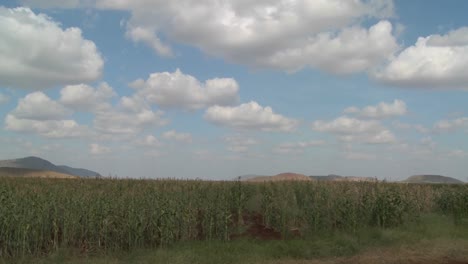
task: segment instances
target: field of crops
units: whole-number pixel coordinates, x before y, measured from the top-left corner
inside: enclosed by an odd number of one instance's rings
[[[466,224],[468,216],[468,185],[431,185],[355,182],[292,182],[258,183],[157,180],[117,180],[101,179],[83,180],[11,178],[0,178],[0,257],[46,254],[62,248],[74,248],[83,252],[132,250],[138,248],[148,248],[163,247],[180,241],[201,240],[228,240],[251,236],[270,234],[272,239],[286,239],[291,238],[306,239],[318,233],[340,231],[351,233],[366,227],[389,228],[411,221],[417,221],[423,213],[436,213],[450,215],[456,223]],[[259,233],[250,232],[252,225],[257,225]]]

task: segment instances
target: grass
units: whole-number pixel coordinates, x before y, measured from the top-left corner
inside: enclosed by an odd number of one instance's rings
[[[171,246],[155,249],[139,249],[126,252],[115,252],[82,254],[72,249],[61,249],[50,255],[43,257],[27,257],[4,260],[0,260],[0,263],[37,263],[41,264],[58,263],[78,264],[83,263],[111,264],[130,263],[171,263],[175,264],[190,263],[227,263],[247,263],[258,264],[269,263],[288,264],[311,263],[456,263],[468,263],[468,225],[456,225],[450,217],[434,214],[425,214],[416,221],[407,223],[398,227],[384,229],[378,228],[364,228],[353,233],[342,231],[318,234],[317,236],[304,239],[269,241],[248,240],[222,241],[193,241],[178,243]]]

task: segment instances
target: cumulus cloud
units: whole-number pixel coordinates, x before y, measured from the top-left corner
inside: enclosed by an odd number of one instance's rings
[[[341,116],[331,121],[318,120],[313,123],[312,127],[315,131],[331,133],[337,135],[338,139],[344,142],[353,142],[373,144],[383,144],[394,143],[397,141],[394,134],[383,126],[379,121],[373,120],[362,120],[345,116]]]
[[[458,149],[457,150],[453,150],[448,152],[447,154],[449,157],[462,158],[463,158],[468,156],[468,153],[465,151]]]
[[[367,106],[361,109],[354,107],[345,108],[344,113],[349,114],[353,114],[361,117],[370,118],[380,119],[393,117],[405,115],[407,112],[407,107],[405,102],[401,100],[396,99],[391,103],[380,102],[377,106]]]
[[[35,92],[27,95],[19,100],[17,107],[6,116],[5,121],[5,129],[11,131],[26,133],[34,133],[45,137],[54,138],[81,137],[90,135],[90,129],[86,126],[80,125],[74,120],[67,118],[72,112],[59,103],[53,100],[43,93],[41,92]]]
[[[111,135],[132,136],[141,132],[145,129],[155,126],[162,126],[168,123],[163,117],[165,112],[159,111],[154,111],[150,108],[143,108],[138,111],[129,111],[119,107],[113,107],[103,110],[97,111],[95,114],[96,116],[93,122],[94,127],[98,133]]]
[[[291,71],[299,70],[307,66],[320,69],[337,74],[345,74],[365,71],[376,65],[394,53],[398,47],[395,39],[392,34],[392,26],[390,22],[386,21],[382,21],[368,29],[357,27],[353,27],[344,29],[337,34],[328,32],[319,34],[314,37],[309,39],[300,46],[277,51],[269,56],[260,60],[261,66],[270,67]]]
[[[170,130],[163,133],[162,137],[165,139],[172,140],[180,142],[191,143],[192,141],[192,136],[190,133],[186,133],[178,132],[174,130]]]
[[[89,152],[94,155],[100,155],[107,154],[111,152],[111,150],[110,148],[96,143],[93,143],[89,145]]]
[[[410,124],[401,122],[397,120],[392,123],[395,128],[409,130],[409,129],[413,129],[420,133],[429,133],[430,131],[430,129],[420,124]]]
[[[313,124],[313,129],[317,131],[324,132],[328,132],[338,134],[353,134],[374,132],[382,131],[383,127],[380,122],[373,120],[362,120],[355,118],[351,118],[346,116],[342,116],[328,122],[321,120],[315,121]]]
[[[103,82],[96,89],[90,86],[85,84],[71,85],[65,86],[60,92],[61,96],[59,101],[64,105],[71,108],[75,110],[84,111],[91,111],[108,106],[108,100],[117,95],[112,88],[107,83]]]
[[[325,144],[325,141],[319,140],[313,140],[311,141],[290,142],[280,144],[276,147],[274,148],[273,152],[281,154],[283,154],[298,153],[298,154],[302,153],[307,149],[312,147],[321,146]]]
[[[407,48],[391,60],[382,68],[374,72],[373,75],[379,81],[393,85],[405,87],[416,87],[427,88],[450,89],[457,88],[468,89],[468,76],[465,71],[468,66],[468,27],[464,27],[450,32],[445,35],[431,35],[427,37],[420,37],[414,45]]]
[[[206,120],[220,126],[225,126],[237,129],[250,130],[273,131],[291,132],[295,130],[298,124],[298,120],[291,119],[278,114],[274,113],[271,107],[264,107],[253,101],[242,104],[238,106],[234,107],[213,106],[207,109],[204,116]]]
[[[396,136],[390,131],[386,129],[377,132],[373,132],[358,134],[350,134],[339,136],[339,138],[341,141],[350,143],[355,142],[361,142],[369,144],[387,144],[396,143],[397,141]]]
[[[450,132],[454,131],[458,129],[468,128],[468,117],[459,117],[459,118],[443,120],[441,120],[435,123],[433,128],[435,132]]]
[[[159,54],[159,55],[168,57],[173,56],[173,52],[171,47],[161,41],[159,37],[157,37],[153,32],[156,30],[152,27],[147,27],[135,26],[128,25],[126,33],[126,36],[130,39],[135,42],[141,42],[147,45]]]
[[[231,105],[238,102],[238,94],[239,88],[237,83],[234,79],[228,78],[220,78],[210,79],[202,83],[192,76],[182,73],[178,68],[174,73],[164,72],[151,74],[149,78],[145,81],[140,79],[133,82],[131,86],[135,88],[139,96],[143,97],[149,102],[154,103],[163,108],[179,108],[188,110],[192,110],[204,108],[214,105]]]
[[[272,68],[293,71],[306,67],[311,67],[335,73],[348,73],[366,70],[393,54],[398,47],[392,33],[392,26],[388,21],[383,20],[366,29],[358,24],[369,18],[383,19],[393,16],[394,10],[393,0],[359,0],[351,1],[345,0],[311,1],[307,0],[291,1],[278,0],[270,1],[239,1],[205,0],[194,1],[188,0],[172,1],[96,0],[95,7],[103,9],[113,9],[131,11],[131,17],[126,23],[126,36],[133,41],[144,43],[161,55],[166,56],[174,53],[168,43],[175,42],[193,46],[198,48],[207,54],[254,67]],[[88,6],[90,1],[80,1],[81,6]]]
[[[226,59],[226,60],[256,67],[272,68],[293,71],[309,66],[332,72],[347,73],[365,70],[393,53],[397,47],[395,40],[391,33],[392,27],[388,21],[379,22],[368,30],[357,26],[348,26],[357,23],[362,17],[380,17],[392,14],[392,1],[346,1],[340,0],[313,2],[307,1],[204,1],[180,1],[175,4],[167,2],[149,2],[121,1],[118,6],[108,1],[101,1],[100,7],[132,10],[132,16],[127,25],[127,35],[139,37],[130,37],[135,41],[141,41],[152,47],[159,53],[168,49],[160,40],[159,35],[163,35],[176,42],[188,44],[197,47],[208,54]]]
[[[155,137],[152,135],[148,135],[144,137],[136,140],[135,143],[137,146],[142,147],[159,147],[162,145],[160,141]]]
[[[21,7],[10,9],[0,6],[0,46],[4,47],[0,51],[0,85],[18,88],[39,89],[62,85],[93,81],[99,78],[102,74],[103,60],[94,43],[83,38],[80,28],[73,28],[62,29],[59,24],[44,14],[36,14],[28,8]]]
[[[82,137],[90,135],[90,129],[86,126],[80,125],[74,120],[67,119],[63,120],[42,120],[26,119],[18,118],[12,114],[8,114],[5,119],[5,129],[10,131],[26,133],[33,133],[38,134],[45,137],[52,138],[63,138],[78,137]]]
[[[71,111],[67,109],[62,105],[55,101],[51,99],[45,94],[42,92],[35,92],[27,95],[24,98],[20,99],[18,105],[11,113],[13,115],[17,118],[23,119],[44,120],[56,120],[61,119],[71,114]]]

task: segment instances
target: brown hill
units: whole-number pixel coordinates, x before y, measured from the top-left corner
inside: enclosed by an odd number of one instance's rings
[[[283,173],[272,176],[261,176],[248,179],[246,179],[246,181],[253,182],[275,181],[313,181],[313,179],[307,176],[302,174],[292,173]]]
[[[67,166],[62,165],[58,166],[54,164],[47,160],[37,157],[31,156],[29,157],[6,160],[0,160],[0,167],[18,168],[38,170],[49,171],[53,171],[59,173],[77,176],[86,178],[90,177],[93,178],[102,176],[98,173],[90,170],[79,168],[75,168]]]
[[[465,183],[457,179],[445,176],[439,175],[415,175],[411,176],[407,179],[402,182],[411,183],[434,183],[453,184],[461,184]]]
[[[0,167],[0,177],[23,177],[44,178],[50,178],[71,179],[75,179],[79,178],[79,177],[68,174],[45,170],[38,170],[32,169],[18,168],[4,167]]]

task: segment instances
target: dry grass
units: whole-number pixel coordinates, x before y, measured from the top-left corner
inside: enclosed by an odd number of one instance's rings
[[[43,178],[66,179],[78,179],[79,177],[67,174],[52,171],[44,170],[27,169],[23,168],[17,168],[3,167],[1,168],[0,169],[0,177],[16,177],[39,178]]]

